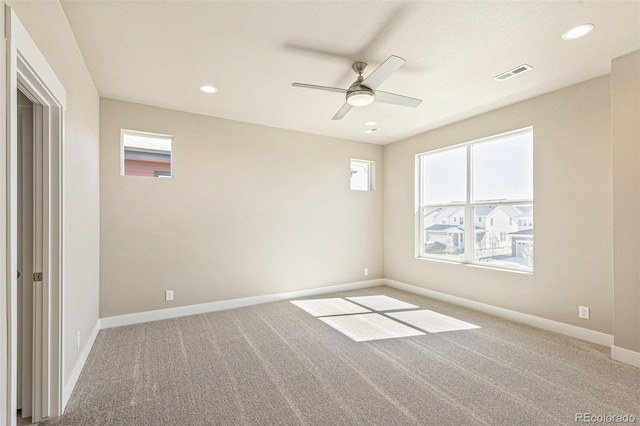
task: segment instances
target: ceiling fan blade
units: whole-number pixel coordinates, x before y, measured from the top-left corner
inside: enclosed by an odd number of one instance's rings
[[[422,100],[392,93],[380,91],[375,91],[375,101],[380,102],[416,108],[421,104]]]
[[[336,92],[344,94],[348,91],[345,89],[331,87],[314,85],[301,83],[292,83],[292,86],[297,87],[320,90]]]
[[[389,76],[403,65],[405,61],[404,59],[397,56],[392,55],[383,63],[370,74],[361,84],[372,89],[375,89],[383,83]]]
[[[334,116],[331,120],[339,120],[343,118],[352,108],[352,105],[345,103],[341,108]]]

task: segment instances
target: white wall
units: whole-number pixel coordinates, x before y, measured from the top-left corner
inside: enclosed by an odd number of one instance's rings
[[[612,193],[610,76],[606,75],[385,146],[384,154],[385,176],[385,197],[384,202],[385,238],[384,269],[386,278],[512,310],[611,334],[613,329],[612,248]],[[521,128],[534,126],[534,196],[535,268],[534,275],[414,258],[415,226],[414,162],[416,154]],[[578,319],[578,305],[591,306],[591,319],[587,321]]]
[[[100,315],[105,317],[187,305],[341,284],[382,277],[382,146],[368,144],[238,122],[102,98],[101,104],[101,260]],[[120,130],[124,129],[174,135],[173,179],[120,176]],[[378,191],[350,191],[350,157],[376,161]],[[174,290],[174,302],[164,302],[164,290]],[[369,277],[363,275],[363,268],[369,268]]]
[[[67,108],[65,112],[65,124],[63,193],[63,252],[64,256],[63,271],[63,386],[68,382],[91,332],[98,321],[99,274],[99,97],[62,8],[59,2],[39,2],[5,1],[15,12],[65,88],[67,97]],[[76,348],[76,331],[81,332],[81,348]]]
[[[638,216],[640,209],[640,51],[612,60],[612,95],[613,179],[614,249],[614,283],[615,303],[614,346],[639,353],[637,358],[640,363],[640,222]]]
[[[0,223],[0,367],[0,413],[0,421],[7,418],[9,400],[6,391],[9,385],[7,376],[9,325],[7,315],[7,298],[8,272],[6,266],[7,253],[6,248],[7,237],[6,220],[2,219]],[[0,74],[0,104],[0,210],[3,214],[2,218],[6,218],[7,207],[6,198],[7,191],[6,170],[6,81],[6,68],[5,64],[6,52],[6,45],[4,41],[0,44],[0,57],[4,59],[1,61]],[[4,4],[0,3],[0,26],[4,35],[5,12]]]

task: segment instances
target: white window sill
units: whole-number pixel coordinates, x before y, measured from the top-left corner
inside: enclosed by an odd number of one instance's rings
[[[534,275],[533,271],[529,271],[521,269],[505,267],[491,266],[486,265],[481,263],[471,263],[462,261],[458,261],[434,257],[427,257],[415,256],[415,259],[423,261],[427,261],[441,263],[456,265],[460,265],[473,268],[486,269],[497,271],[501,271],[520,274],[525,275]]]

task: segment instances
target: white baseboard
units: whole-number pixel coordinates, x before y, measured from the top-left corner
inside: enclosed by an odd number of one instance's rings
[[[144,312],[102,318],[100,321],[102,329],[173,318],[242,307],[302,297],[306,297],[351,290],[366,288],[380,285],[384,285],[384,279],[373,279],[369,280],[337,285],[279,293],[220,301]]]
[[[451,295],[388,279],[383,279],[387,286],[461,306],[502,318],[572,337],[587,341],[593,343],[609,347],[613,345],[613,336],[608,334],[599,332],[568,324],[555,321],[540,317],[506,309],[460,297]]]
[[[611,359],[640,368],[640,352],[637,352],[622,348],[611,345]]]
[[[64,411],[79,377],[88,357],[99,331],[101,328],[101,321],[98,319],[80,355],[80,356],[73,369],[70,377],[68,381],[64,386],[63,391],[62,400],[61,415]]]

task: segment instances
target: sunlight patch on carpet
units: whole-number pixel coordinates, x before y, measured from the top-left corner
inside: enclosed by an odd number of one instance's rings
[[[375,311],[386,311],[404,309],[420,308],[419,307],[385,295],[374,295],[372,296],[349,297],[345,298],[347,299],[364,306]]]
[[[373,313],[371,314],[363,314],[344,316],[320,318],[320,320],[357,342],[404,337],[424,335],[425,333],[378,314]]]
[[[371,312],[369,310],[341,298],[329,298],[327,299],[314,299],[290,301],[295,305],[302,309],[314,317],[351,314]]]
[[[387,315],[397,319],[413,326],[431,333],[445,332],[452,331],[473,329],[480,328],[479,326],[451,317],[429,310],[420,310],[414,311],[388,313]]]

